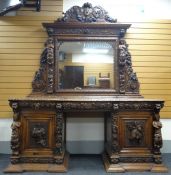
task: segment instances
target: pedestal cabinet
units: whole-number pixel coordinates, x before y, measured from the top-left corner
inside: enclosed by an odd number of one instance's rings
[[[84,113],[92,111],[102,112],[104,114],[105,124],[105,148],[103,156],[104,164],[107,172],[113,172],[138,171],[148,170],[154,172],[166,172],[167,170],[162,163],[160,149],[162,145],[161,130],[161,124],[159,120],[159,112],[163,105],[163,101],[145,99],[126,99],[115,97],[107,97],[106,100],[101,101],[99,97],[95,97],[92,99],[84,96],[84,102],[79,100],[82,98],[78,96],[74,101],[70,97],[64,101],[60,98],[53,98],[49,99],[45,98],[28,98],[21,100],[10,100],[10,104],[14,111],[14,121],[12,125],[12,130],[11,149],[12,147],[11,165],[6,170],[6,172],[40,171],[57,172],[63,172],[67,171],[68,158],[68,154],[65,148],[65,144],[66,140],[65,135],[66,129],[65,129],[67,113],[72,112],[84,112]]]
[[[11,163],[5,170],[5,172],[39,171],[58,172],[67,172],[69,159],[65,144],[66,142],[66,118],[70,112],[78,113],[97,112],[104,115],[105,134],[103,160],[107,172],[143,171],[162,172],[167,172],[167,168],[162,163],[162,157],[160,151],[162,144],[161,125],[159,113],[164,104],[164,100],[150,99],[146,99],[140,95],[139,90],[140,85],[137,76],[132,67],[131,55],[128,49],[128,45],[124,39],[125,31],[132,25],[117,23],[116,19],[111,18],[108,14],[102,7],[98,6],[93,7],[91,3],[85,3],[82,7],[74,6],[67,11],[62,18],[57,19],[54,23],[42,23],[48,34],[48,38],[45,44],[45,48],[42,53],[40,59],[40,68],[36,72],[32,84],[32,93],[23,99],[10,99],[10,105],[13,110],[13,117],[11,143],[12,154],[11,157]],[[102,84],[96,84],[93,88],[87,84],[90,77],[98,81],[98,75],[104,75],[109,74],[107,81]],[[74,76],[69,76],[65,67],[81,68],[81,73],[74,73]]]

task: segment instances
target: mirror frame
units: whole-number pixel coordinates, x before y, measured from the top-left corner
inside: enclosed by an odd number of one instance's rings
[[[117,23],[117,19],[112,19],[108,14],[102,7],[98,6],[93,7],[90,3],[85,3],[82,7],[76,6],[71,7],[64,15],[63,17],[58,19],[52,23],[42,23],[43,27],[45,27],[48,34],[48,38],[45,44],[45,48],[41,55],[40,66],[39,70],[35,74],[32,84],[32,91],[31,95],[41,94],[44,95],[49,94],[56,95],[54,94],[63,95],[76,95],[82,93],[86,95],[97,95],[102,96],[106,95],[123,96],[140,96],[139,91],[139,83],[136,74],[133,70],[132,65],[131,55],[128,49],[128,45],[124,38],[127,29],[132,25],[128,24]],[[114,81],[115,85],[114,89],[108,89],[104,90],[96,89],[94,90],[90,89],[84,90],[86,89],[77,90],[69,89],[63,90],[59,89],[58,67],[59,49],[61,42],[70,41],[111,41],[116,42],[115,47],[115,54],[114,75],[115,79]]]

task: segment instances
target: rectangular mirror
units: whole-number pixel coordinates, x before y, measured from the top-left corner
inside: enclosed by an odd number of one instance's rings
[[[77,90],[96,89],[115,89],[114,76],[114,68],[115,42],[107,41],[66,41],[61,44],[59,48],[58,67],[58,76],[59,74],[58,81],[59,79],[58,88],[61,89],[73,89]]]

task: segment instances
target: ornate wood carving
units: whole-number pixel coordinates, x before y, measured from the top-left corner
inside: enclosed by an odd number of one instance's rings
[[[153,157],[121,157],[119,158],[120,162],[125,163],[149,163],[153,162]]]
[[[45,48],[42,53],[40,59],[40,67],[38,71],[36,71],[34,79],[32,82],[32,88],[33,92],[42,92],[46,90],[46,71],[47,67],[46,69],[47,61],[47,45],[48,41],[46,41],[45,46]]]
[[[163,104],[157,104],[155,105],[154,114],[154,118],[153,116],[154,120],[153,122],[154,134],[154,139],[153,137],[154,143],[154,149],[153,149],[155,156],[154,154],[154,159],[155,163],[160,164],[162,162],[160,148],[162,148],[163,143],[162,140],[162,136],[161,131],[162,125],[160,121],[160,117],[159,113],[161,109],[163,106]]]
[[[62,109],[62,105],[61,103],[57,103],[56,106],[56,113],[57,111],[56,118],[56,124],[55,145],[54,154],[55,154],[54,158],[54,162],[57,164],[62,164],[64,159],[62,158],[65,158],[61,155],[64,155],[64,142],[63,138],[64,130],[64,118]]]
[[[33,92],[25,99],[14,99],[9,101],[14,113],[13,117],[11,143],[12,154],[11,161],[12,164],[19,163],[39,163],[59,164],[55,168],[50,166],[51,171],[66,171],[67,157],[65,147],[65,139],[64,135],[65,129],[65,121],[64,114],[71,112],[100,112],[105,113],[105,150],[107,159],[105,161],[106,169],[110,171],[122,172],[126,169],[133,170],[140,167],[142,171],[148,168],[138,165],[135,169],[131,164],[130,166],[126,163],[149,163],[148,167],[155,166],[160,170],[165,166],[159,165],[161,168],[151,163],[162,164],[160,149],[162,146],[161,126],[159,113],[164,103],[159,100],[147,100],[140,96],[139,91],[139,83],[137,77],[132,68],[131,54],[129,53],[126,41],[122,38],[131,24],[124,24],[116,23],[116,20],[109,17],[106,11],[101,7],[92,7],[91,3],[86,3],[81,7],[75,6],[68,10],[62,18],[52,23],[44,23],[43,25],[47,30],[50,37],[45,44],[45,48],[41,56],[40,67],[36,73],[32,84]],[[70,90],[65,89],[63,90],[59,89],[58,64],[59,54],[59,50],[61,43],[66,41],[103,41],[112,42],[114,46],[116,60],[115,61],[115,69],[114,74],[115,78],[116,89]],[[13,165],[9,168],[9,172],[18,171],[18,166]],[[37,151],[38,149],[42,149],[38,155]],[[25,140],[21,142],[21,137]],[[146,132],[150,135],[145,136]]]
[[[43,124],[39,123],[33,123],[33,125],[30,129],[31,135],[31,139],[32,143],[34,140],[34,145],[36,145],[36,147],[47,147],[47,141],[48,143],[47,138],[47,134],[48,132],[47,128],[46,130]]]
[[[127,145],[128,146],[143,146],[144,144],[144,129],[145,121],[135,120],[137,121],[127,121],[125,124],[126,129],[125,132],[125,136],[127,137],[125,137]]]
[[[112,140],[111,138],[112,142],[112,154],[116,155],[115,156],[114,158],[110,159],[111,163],[116,164],[119,162],[119,146],[118,131],[118,116],[119,118],[118,112],[119,108],[118,104],[114,104],[113,107],[113,112],[111,113],[112,121]]]
[[[112,103],[108,102],[66,102],[62,104],[64,105],[63,106],[64,110],[80,110],[78,111],[87,110],[110,110],[112,107]]]
[[[87,23],[96,22],[109,22],[114,23],[118,20],[114,19],[112,19],[108,14],[102,7],[98,6],[93,7],[91,3],[84,3],[82,7],[76,6],[74,6],[68,10],[66,12],[62,18],[58,19],[58,21],[67,22],[79,21],[80,22],[89,22]]]
[[[42,163],[40,164],[46,163],[44,164],[50,163],[54,163],[54,159],[49,157],[21,157],[20,160],[22,163]]]
[[[123,39],[121,39],[119,45],[119,55],[118,59],[119,73],[119,86],[120,92],[121,94],[130,93],[135,93],[133,94],[139,93],[139,84],[138,79],[136,75],[137,74],[133,72],[132,66],[131,55],[129,51],[128,50],[128,45],[127,45],[125,40]]]
[[[10,106],[12,107],[13,111],[13,122],[11,126],[12,131],[11,138],[11,148],[12,152],[11,163],[14,164],[19,163],[20,155],[19,157],[20,153],[20,147],[21,143],[20,128],[21,127],[20,116],[19,107],[17,102],[10,102]]]
[[[40,67],[38,71],[36,71],[34,79],[32,83],[33,92],[44,92],[51,93],[53,92],[54,80],[54,39],[50,37],[49,37],[45,44],[45,48],[41,56]],[[47,71],[47,75],[46,73]]]
[[[49,35],[55,35],[64,34],[62,35],[67,34],[79,34],[87,36],[85,35],[92,35],[90,36],[97,35],[114,35],[114,36],[116,35],[122,37],[125,35],[126,31],[127,30],[121,29],[123,30],[114,29],[110,29],[104,28],[103,30],[95,29],[97,28],[92,28],[86,27],[88,28],[75,28],[67,29],[69,28],[60,29],[60,28],[58,29],[48,28],[47,31]]]
[[[55,63],[54,59],[55,61],[54,52],[54,40],[53,38],[49,38],[48,40],[47,47],[47,93],[53,93],[54,89],[54,61]]]

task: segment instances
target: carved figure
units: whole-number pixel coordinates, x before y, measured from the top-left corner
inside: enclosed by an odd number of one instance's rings
[[[43,146],[41,147],[45,147],[47,145],[46,140],[46,133],[45,129],[41,127],[42,128],[36,127],[34,127],[32,133],[32,138],[34,138],[34,139],[37,144]]]
[[[133,144],[140,144],[142,142],[143,138],[143,128],[142,124],[141,124],[137,122],[129,122],[129,124],[127,126],[130,132],[129,139],[129,141]]]

